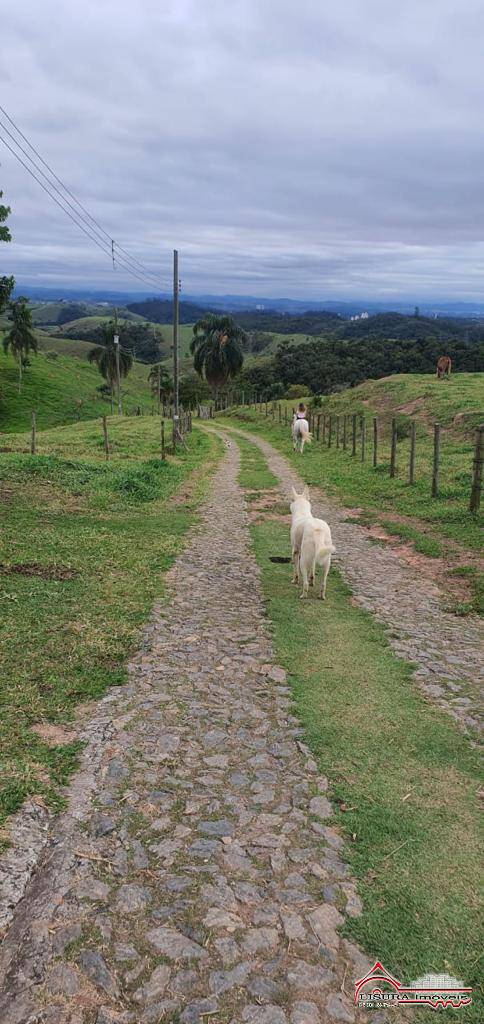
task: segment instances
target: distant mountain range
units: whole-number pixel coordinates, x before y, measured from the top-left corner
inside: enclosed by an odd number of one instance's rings
[[[364,312],[371,314],[390,311],[406,314],[412,314],[417,304],[421,314],[427,316],[449,316],[471,318],[484,318],[484,303],[456,301],[427,300],[416,303],[411,300],[389,300],[385,302],[368,300],[325,300],[260,297],[245,295],[213,295],[209,294],[191,295],[183,294],[183,303],[204,309],[223,310],[230,312],[247,311],[275,311],[281,313],[295,314],[307,311],[325,311],[350,316]],[[171,295],[148,292],[117,292],[108,290],[37,287],[18,283],[14,292],[38,301],[82,301],[123,305],[142,302],[148,299],[156,299],[166,304],[171,303]]]

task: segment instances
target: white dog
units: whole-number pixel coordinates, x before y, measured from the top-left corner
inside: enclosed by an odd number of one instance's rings
[[[326,584],[331,562],[331,556],[336,550],[332,543],[331,532],[327,523],[312,516],[308,490],[306,486],[300,495],[292,488],[293,500],[291,504],[291,538],[292,554],[294,569],[293,582],[297,583],[301,575],[303,588],[300,597],[307,598],[309,584],[314,585],[316,565],[322,566],[322,578],[319,596],[324,601],[326,592]]]
[[[312,436],[309,430],[309,425],[306,419],[299,418],[294,414],[292,425],[292,434],[294,450],[298,450],[302,455],[305,443],[312,441]]]

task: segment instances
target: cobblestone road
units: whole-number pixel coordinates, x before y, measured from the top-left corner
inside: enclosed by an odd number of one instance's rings
[[[361,906],[341,853],[341,839],[326,823],[330,810],[324,779],[301,740],[282,669],[275,665],[266,629],[257,568],[249,546],[246,511],[237,481],[238,451],[234,443],[227,450],[201,514],[201,525],[169,574],[169,604],[155,610],[143,648],[131,664],[129,684],[102,699],[85,735],[90,742],[69,792],[69,806],[50,829],[39,864],[5,938],[0,959],[0,1020],[5,1024],[156,1024],[167,1021],[188,1024],[319,1024],[357,1020],[351,1000],[354,980],[370,965],[339,933],[345,915],[358,915]]]

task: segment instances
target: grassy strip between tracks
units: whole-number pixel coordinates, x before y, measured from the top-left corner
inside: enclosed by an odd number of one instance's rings
[[[187,447],[163,463],[159,457],[159,422],[153,418],[111,419],[108,425],[114,452],[109,462],[104,462],[98,422],[60,428],[38,435],[40,455],[0,454],[0,502],[2,506],[2,532],[0,552],[0,674],[3,680],[0,696],[0,823],[30,794],[57,805],[61,786],[75,764],[78,745],[60,741],[51,747],[31,729],[39,723],[68,724],[76,704],[101,696],[108,686],[125,682],[127,656],[135,649],[155,598],[163,593],[163,576],[182,546],[184,535],[191,524],[208,476],[222,448],[217,438],[195,430],[187,440]],[[186,480],[189,490],[177,499],[177,490]]]
[[[425,701],[411,681],[411,666],[393,655],[381,626],[367,613],[352,606],[350,592],[335,569],[330,572],[327,601],[299,601],[296,589],[290,585],[290,566],[271,562],[270,557],[289,555],[288,526],[262,518],[251,527],[255,553],[262,571],[262,582],[278,660],[288,672],[296,710],[320,767],[330,780],[335,825],[346,840],[344,855],[357,881],[365,912],[359,919],[347,919],[346,934],[386,966],[389,971],[406,983],[427,972],[447,972],[474,986],[474,1006],[463,1011],[446,1010],[450,1018],[477,1022],[481,1011],[477,989],[482,943],[479,903],[480,849],[478,794],[480,779],[477,755],[445,714]],[[253,486],[243,450],[242,475],[246,486]],[[419,1020],[433,1020],[432,1011],[419,1011]]]

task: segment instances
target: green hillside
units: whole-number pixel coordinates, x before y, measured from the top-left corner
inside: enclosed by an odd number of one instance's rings
[[[74,359],[71,355],[60,355],[54,360],[50,360],[42,351],[36,356],[31,356],[31,365],[24,375],[21,395],[18,394],[18,373],[16,364],[11,356],[6,356],[0,349],[0,432],[24,431],[29,428],[32,410],[36,410],[38,428],[42,429],[66,423],[74,422],[77,418],[76,400],[82,399],[81,419],[87,419],[110,412],[110,403],[104,399],[97,390],[104,381],[96,368],[79,358]],[[123,407],[126,412],[134,412],[139,404],[146,412],[151,411],[151,396],[147,379],[149,368],[146,364],[135,363],[129,377],[122,382]],[[42,345],[54,350],[53,339],[42,338]],[[58,346],[64,345],[59,339]]]

